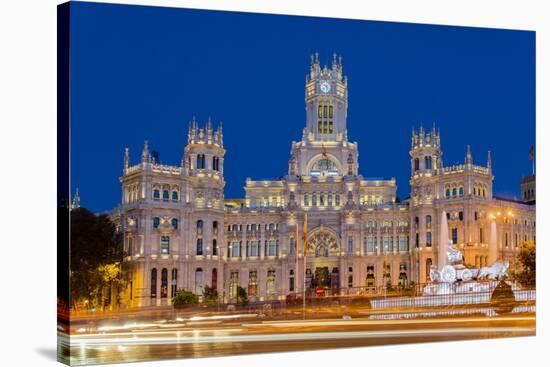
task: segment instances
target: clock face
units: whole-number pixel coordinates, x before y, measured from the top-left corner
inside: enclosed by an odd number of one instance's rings
[[[320,88],[323,93],[328,93],[330,90],[330,85],[329,83],[325,81],[320,84]]]

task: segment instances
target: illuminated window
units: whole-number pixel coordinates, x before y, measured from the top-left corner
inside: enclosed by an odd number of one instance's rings
[[[237,292],[239,284],[239,275],[238,271],[231,271],[230,276],[230,298],[234,301],[236,300],[237,296]]]
[[[276,282],[275,270],[268,270],[267,277],[267,288],[266,292],[268,296],[272,296],[276,295],[277,291],[276,290]]]
[[[170,250],[170,240],[169,236],[161,236],[160,243],[161,254],[169,254]]]
[[[177,268],[173,268],[172,271],[171,290],[171,297],[173,297],[176,295],[177,289]]]
[[[257,295],[258,281],[257,274],[257,270],[253,270],[249,272],[248,292],[248,296],[252,297],[256,297]]]

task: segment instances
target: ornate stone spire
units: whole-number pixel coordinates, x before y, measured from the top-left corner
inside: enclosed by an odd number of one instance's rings
[[[145,140],[143,146],[141,157],[141,162],[146,163],[150,161],[150,155],[148,146],[148,142],[149,141]]]
[[[129,149],[130,148],[126,147],[124,153],[124,172],[129,168],[130,162]]]
[[[487,167],[491,172],[492,168],[492,154],[490,150],[488,151],[487,160]]]
[[[469,143],[467,146],[467,150],[465,160],[465,164],[472,164],[472,157]]]

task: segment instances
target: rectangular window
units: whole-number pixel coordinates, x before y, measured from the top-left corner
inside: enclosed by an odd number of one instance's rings
[[[404,252],[408,251],[407,236],[403,235],[400,235],[399,238],[399,250],[400,252]]]
[[[384,253],[387,253],[389,250],[389,238],[388,236],[384,236],[383,239],[383,249]]]
[[[276,256],[276,240],[269,240],[268,256]]]
[[[239,249],[239,242],[237,241],[233,241],[232,246],[232,257],[234,257],[236,258],[240,256]]]
[[[170,251],[169,246],[169,236],[161,236],[160,244],[161,254],[169,254]]]
[[[348,250],[347,250],[349,254],[353,253],[353,238],[352,236],[348,236]]]
[[[337,194],[335,196],[335,204],[336,206],[340,206],[340,196],[341,195]]]
[[[481,228],[479,230],[479,241],[480,243],[484,243],[484,230],[485,229]]]
[[[375,238],[372,236],[368,236],[367,239],[367,252],[372,253],[376,252],[375,243]]]
[[[432,245],[432,233],[430,232],[426,232],[426,245],[427,247],[431,247]]]
[[[295,254],[295,241],[293,237],[291,237],[290,240],[289,249],[289,253],[291,256]]]
[[[258,254],[258,241],[251,241],[250,244],[250,256],[252,257],[256,257]]]
[[[196,254],[200,256],[201,255],[203,255],[203,239],[198,237],[197,242]]]

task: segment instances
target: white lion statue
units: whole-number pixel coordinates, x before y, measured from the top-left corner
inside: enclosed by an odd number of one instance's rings
[[[478,275],[478,279],[488,279],[497,280],[502,277],[507,275],[509,266],[509,261],[497,261],[490,266],[481,268]]]

